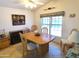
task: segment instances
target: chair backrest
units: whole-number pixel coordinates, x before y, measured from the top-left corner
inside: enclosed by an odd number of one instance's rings
[[[44,34],[48,34],[48,28],[47,27],[43,27],[41,30],[42,33]]]
[[[73,31],[79,32],[79,30],[77,29],[72,29],[70,33],[70,35],[71,35]]]
[[[18,33],[20,34],[20,37],[22,42],[23,54],[23,58],[26,54],[27,56],[27,42],[24,38],[22,33]]]
[[[30,29],[26,27],[23,31],[23,33],[27,33],[30,32]]]
[[[32,25],[31,30],[32,32],[38,29],[36,25]]]
[[[26,49],[27,49],[27,39],[26,41],[23,37],[23,35],[24,34],[20,33],[19,32],[21,40],[23,48]]]

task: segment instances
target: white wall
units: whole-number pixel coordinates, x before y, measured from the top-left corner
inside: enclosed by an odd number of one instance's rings
[[[51,13],[61,11],[65,11],[65,14],[63,22],[63,38],[67,38],[71,30],[71,29],[75,28],[79,29],[79,0],[52,0],[52,1],[42,7],[37,10],[35,10],[35,15],[34,13],[35,17],[35,23],[39,26],[40,26],[40,14]],[[49,7],[53,7],[53,6],[57,8],[50,10],[43,10]],[[73,13],[77,14],[75,15],[77,16],[72,18],[68,16],[71,14]],[[41,28],[39,28],[39,29],[40,29]]]
[[[0,29],[5,29],[5,32],[13,31],[18,30],[20,30],[26,27],[30,28],[33,23],[33,13],[29,10],[17,9],[13,8],[1,7],[0,8]],[[12,17],[11,16],[12,14],[25,15],[25,25],[21,25],[13,26],[12,23]]]

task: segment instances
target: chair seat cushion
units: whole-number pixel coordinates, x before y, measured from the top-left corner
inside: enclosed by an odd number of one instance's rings
[[[27,49],[30,50],[36,49],[37,48],[36,44],[30,43],[27,44]]]
[[[79,47],[76,47],[69,49],[67,53],[66,57],[71,58],[78,58],[79,56]]]

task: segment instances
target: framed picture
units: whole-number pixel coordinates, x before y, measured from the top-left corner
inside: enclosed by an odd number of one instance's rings
[[[12,25],[25,25],[25,15],[20,15],[12,14]]]

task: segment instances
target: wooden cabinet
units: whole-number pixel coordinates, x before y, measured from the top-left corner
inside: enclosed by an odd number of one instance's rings
[[[3,37],[5,38],[0,39],[0,49],[2,49],[8,47],[10,45],[10,41],[8,37]]]

